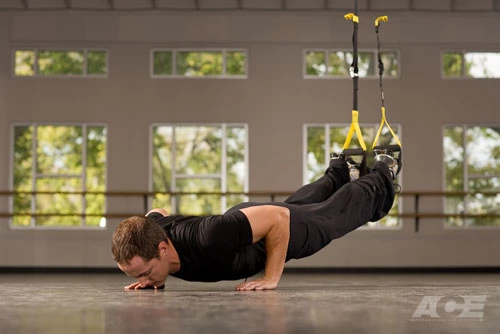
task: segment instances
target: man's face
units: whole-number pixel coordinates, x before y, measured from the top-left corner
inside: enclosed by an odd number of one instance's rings
[[[137,278],[142,288],[149,287],[160,287],[164,285],[169,272],[169,266],[166,257],[160,253],[160,257],[151,259],[150,261],[144,261],[144,259],[138,256],[134,256],[128,263],[118,264],[118,267],[129,276]]]

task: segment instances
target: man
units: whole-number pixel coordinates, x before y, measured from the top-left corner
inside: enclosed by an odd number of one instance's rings
[[[138,280],[124,289],[163,288],[168,275],[191,281],[213,282],[223,280],[245,279],[236,290],[260,290],[273,289],[277,287],[287,261],[310,256],[326,246],[334,239],[338,238],[370,221],[377,221],[386,215],[392,207],[394,199],[393,180],[400,169],[399,162],[388,152],[383,152],[375,156],[375,163],[370,172],[361,171],[361,178],[350,181],[349,169],[354,160],[341,154],[332,160],[324,175],[316,181],[301,188],[284,202],[256,203],[242,203],[228,210],[225,214],[200,217],[175,215],[171,217],[165,209],[153,209],[144,217],[131,217],[121,222],[113,234],[112,251],[119,268],[128,275]],[[264,276],[248,282],[246,278],[256,275],[263,270]]]

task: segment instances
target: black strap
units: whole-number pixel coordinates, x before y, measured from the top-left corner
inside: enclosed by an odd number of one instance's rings
[[[358,23],[359,25],[358,16],[358,2],[359,1],[355,0],[354,14],[355,16],[353,20],[353,35],[352,39],[353,47],[353,59],[351,67],[353,71],[351,75],[353,79],[353,110],[358,110],[358,80],[359,76],[358,57]]]

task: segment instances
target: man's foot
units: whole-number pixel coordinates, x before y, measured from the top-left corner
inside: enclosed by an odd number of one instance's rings
[[[332,153],[331,155],[331,159],[339,159],[343,160],[347,163],[349,171],[350,179],[351,182],[358,179],[360,176],[360,164],[356,163],[352,157],[346,156],[343,152],[341,153]]]
[[[392,175],[393,180],[394,180],[401,170],[399,162],[393,155],[391,151],[383,149],[379,150],[374,150],[374,156],[375,154],[374,160],[383,162],[388,166],[390,171]]]

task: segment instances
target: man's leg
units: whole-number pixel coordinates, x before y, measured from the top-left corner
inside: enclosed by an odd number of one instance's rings
[[[386,215],[392,207],[395,195],[393,185],[393,179],[388,166],[383,162],[376,162],[370,173],[353,182],[348,182],[337,191],[321,203],[299,206],[290,206],[291,220],[291,233],[288,258],[300,258],[314,254],[332,241],[356,229],[370,221],[377,221]]]
[[[299,205],[309,204],[322,202],[336,192],[340,187],[349,182],[349,171],[347,163],[344,159],[332,159],[329,166],[326,170],[324,175],[319,179],[302,187],[283,202],[285,203]]]

